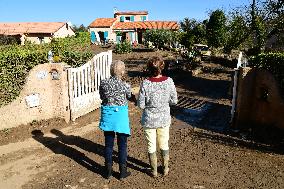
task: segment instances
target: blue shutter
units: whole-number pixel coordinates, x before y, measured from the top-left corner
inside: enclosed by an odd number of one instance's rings
[[[134,16],[131,16],[130,19],[130,21],[134,22]]]
[[[133,39],[132,33],[134,32],[129,32],[130,40],[131,43],[132,41],[132,37]]]
[[[91,42],[93,43],[97,41],[96,36],[94,31],[91,31]]]
[[[107,39],[108,37],[108,31],[105,31],[104,34],[104,38]]]
[[[124,22],[124,16],[121,16],[120,18],[120,22]]]
[[[146,21],[146,16],[143,16],[143,21]]]

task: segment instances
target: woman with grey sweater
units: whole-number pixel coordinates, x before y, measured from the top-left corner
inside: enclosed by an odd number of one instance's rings
[[[162,75],[162,71],[165,65],[163,59],[159,57],[154,57],[150,59],[147,65],[147,69],[150,75],[150,77],[142,82],[139,93],[137,104],[143,111],[142,118],[141,122],[145,132],[148,147],[148,151],[149,159],[151,167],[151,173],[153,177],[157,177],[157,168],[156,139],[158,142],[159,146],[163,160],[163,174],[167,175],[169,171],[168,163],[169,165],[169,130],[171,123],[170,109],[170,105],[174,105],[177,104],[177,94],[175,86],[173,81],[170,77],[166,77]]]

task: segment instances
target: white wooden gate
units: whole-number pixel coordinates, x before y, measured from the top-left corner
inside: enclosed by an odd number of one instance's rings
[[[92,111],[100,107],[101,102],[99,94],[99,87],[101,80],[110,77],[110,65],[112,61],[112,51],[110,50],[96,55],[89,61],[85,64],[80,67],[76,68],[68,68],[68,76],[69,94],[70,102],[71,120],[75,122],[75,119]]]

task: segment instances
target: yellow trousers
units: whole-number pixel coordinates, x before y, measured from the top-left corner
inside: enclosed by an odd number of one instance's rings
[[[156,152],[156,141],[158,141],[159,148],[162,150],[169,150],[169,144],[168,146],[169,136],[169,126],[162,128],[151,129],[153,128],[144,128],[145,133],[148,147],[148,153],[152,153]]]

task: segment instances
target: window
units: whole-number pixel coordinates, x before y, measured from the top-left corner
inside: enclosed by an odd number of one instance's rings
[[[128,16],[126,17],[125,18],[125,22],[130,22],[130,17]]]
[[[141,16],[141,21],[146,21],[146,16]]]
[[[44,37],[40,36],[42,37],[38,37],[40,45],[41,44],[45,43],[44,42]]]

